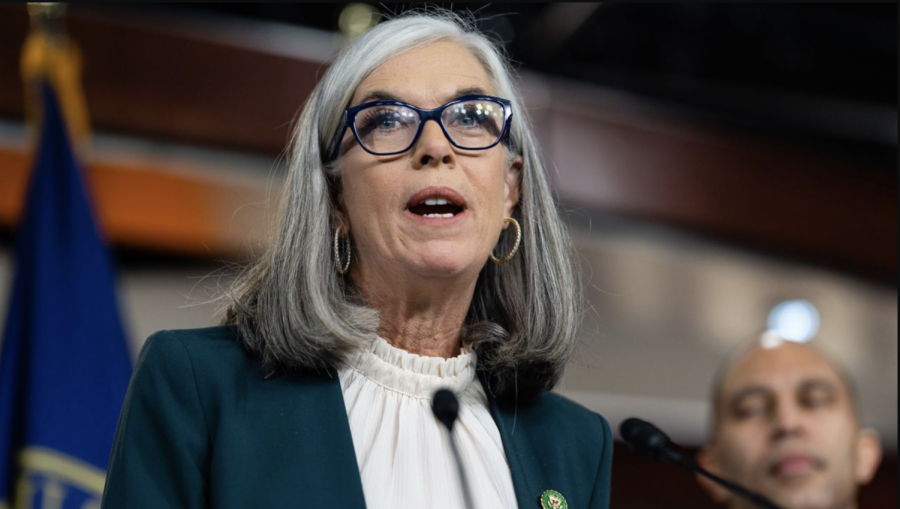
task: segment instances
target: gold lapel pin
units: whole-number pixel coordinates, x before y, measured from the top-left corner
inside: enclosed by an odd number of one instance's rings
[[[546,490],[541,494],[540,501],[542,509],[568,509],[567,501],[563,495],[557,491],[553,490]]]

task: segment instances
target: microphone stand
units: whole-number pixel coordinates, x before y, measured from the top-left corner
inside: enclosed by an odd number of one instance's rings
[[[471,493],[467,478],[463,469],[461,459],[455,439],[451,431],[448,428],[448,437],[449,435],[451,449],[455,460],[458,474],[461,484],[465,507],[468,509],[474,509],[474,505],[471,498]]]
[[[460,480],[464,503],[466,509],[474,509],[469,484],[463,468],[462,462],[454,436],[452,432],[453,426],[458,417],[459,404],[455,395],[450,391],[446,389],[440,389],[435,394],[432,401],[432,410],[437,419],[446,426],[451,449],[457,469],[459,480]]]
[[[634,451],[681,466],[710,479],[737,494],[746,498],[762,508],[769,509],[782,509],[781,507],[762,496],[738,484],[720,477],[706,470],[674,448],[673,444],[668,436],[651,423],[635,418],[628,418],[620,426],[620,434],[623,439]]]
[[[686,457],[678,451],[667,447],[661,455],[661,458],[686,468],[694,472],[710,479],[735,493],[744,497],[761,507],[768,509],[782,509],[782,508],[764,497],[738,484],[720,477],[699,466],[696,462]]]

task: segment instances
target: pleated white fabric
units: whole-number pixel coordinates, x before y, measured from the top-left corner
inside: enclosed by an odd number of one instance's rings
[[[459,418],[453,429],[476,509],[516,508],[516,498],[509,468],[498,429],[490,414],[484,390],[475,374],[476,354],[464,349],[461,355],[450,359],[420,356],[392,346],[381,338],[339,373],[366,502],[368,509],[425,508],[444,509],[464,509],[460,484],[445,428],[433,417],[430,400],[437,389],[446,388],[454,392],[460,403]]]

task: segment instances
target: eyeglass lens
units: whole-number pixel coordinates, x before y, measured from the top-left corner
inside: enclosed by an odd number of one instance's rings
[[[412,146],[421,121],[418,112],[408,107],[396,105],[381,105],[367,108],[357,113],[355,121],[355,129],[363,145],[371,152],[382,154],[404,151]],[[502,104],[486,100],[472,100],[453,104],[444,109],[441,116],[441,121],[452,142],[462,148],[473,149],[483,149],[496,143],[502,133],[505,118]]]

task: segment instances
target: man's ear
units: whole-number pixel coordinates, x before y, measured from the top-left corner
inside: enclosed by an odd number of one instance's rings
[[[856,455],[855,476],[858,485],[865,485],[872,479],[881,461],[882,455],[882,450],[880,438],[876,430],[865,428],[859,431],[856,442]]]
[[[732,499],[733,494],[718,484],[707,478],[695,473],[696,480],[715,502],[723,504],[727,503]],[[720,463],[712,446],[705,446],[696,454],[696,461],[701,467],[717,476],[722,477],[722,469]]]
[[[510,160],[505,176],[505,183],[506,197],[504,207],[504,217],[512,217],[512,211],[518,203],[520,198],[520,191],[522,171],[524,163],[522,156],[516,156]]]

